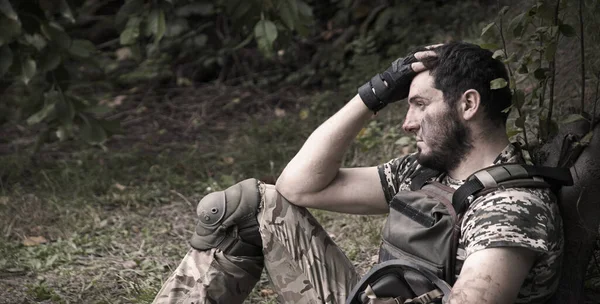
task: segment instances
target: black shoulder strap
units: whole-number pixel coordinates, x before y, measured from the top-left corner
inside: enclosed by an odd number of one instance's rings
[[[457,213],[461,213],[466,206],[466,203],[469,196],[473,195],[486,188],[511,187],[539,187],[562,186],[568,186],[573,185],[573,180],[569,169],[565,168],[534,166],[519,164],[499,164],[478,171],[471,175],[463,185],[457,189],[453,195],[452,202]]]
[[[420,167],[413,175],[412,180],[410,186],[410,190],[415,191],[421,189],[425,184],[428,180],[439,175],[440,173],[439,171],[432,169],[424,167]]]

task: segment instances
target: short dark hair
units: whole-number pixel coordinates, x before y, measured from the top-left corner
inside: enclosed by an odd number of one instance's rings
[[[438,56],[427,60],[423,60],[424,65],[429,69],[431,74],[434,78],[434,86],[443,92],[444,99],[450,106],[454,106],[465,91],[472,89],[478,91],[481,97],[481,104],[488,118],[498,125],[507,123],[508,111],[503,111],[511,105],[511,91],[509,87],[509,78],[505,65],[499,60],[492,57],[493,53],[474,44],[463,42],[451,42],[433,49]],[[489,83],[496,78],[504,78],[507,82],[507,86],[492,90]]]

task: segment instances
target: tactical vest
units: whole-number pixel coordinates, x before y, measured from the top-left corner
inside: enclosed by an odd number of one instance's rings
[[[379,262],[398,268],[390,261],[401,261],[402,271],[391,272],[382,271],[381,267],[377,267],[363,277],[346,303],[387,303],[385,302],[367,302],[366,298],[390,298],[396,301],[391,303],[439,303],[446,292],[455,281],[456,273],[456,260],[462,217],[473,199],[499,189],[521,187],[548,188],[574,184],[568,168],[540,167],[512,163],[496,165],[475,172],[456,190],[432,179],[440,175],[439,171],[423,168],[411,174],[410,191],[399,191],[390,202],[390,211],[383,229],[383,239],[379,254]],[[390,286],[408,286],[404,291]],[[394,277],[394,284],[390,284],[390,272]],[[433,275],[444,282],[430,279]]]

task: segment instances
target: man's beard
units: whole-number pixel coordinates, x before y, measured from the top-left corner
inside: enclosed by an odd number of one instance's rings
[[[422,131],[422,138],[428,146],[430,151],[426,154],[422,153],[420,148],[417,155],[417,161],[422,165],[429,168],[446,172],[456,168],[467,154],[473,148],[472,144],[471,131],[459,119],[457,111],[451,108],[440,115],[425,117],[421,125]]]

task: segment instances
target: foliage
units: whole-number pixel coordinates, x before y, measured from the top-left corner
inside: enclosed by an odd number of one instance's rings
[[[565,100],[555,100],[555,82],[557,71],[557,50],[564,40],[577,39],[581,41],[582,54],[586,51],[582,41],[584,33],[593,33],[592,39],[598,39],[598,33],[584,30],[583,23],[580,24],[583,31],[577,32],[574,18],[569,18],[570,15],[580,15],[582,21],[585,13],[590,24],[595,22],[593,16],[597,16],[599,12],[598,1],[580,1],[586,12],[575,11],[573,6],[569,6],[568,1],[560,0],[556,1],[537,1],[523,9],[511,12],[508,6],[502,7],[496,19],[484,27],[481,33],[482,47],[492,50],[495,58],[500,58],[507,64],[510,76],[510,87],[513,93],[512,107],[506,110],[515,112],[513,126],[506,131],[511,136],[517,135],[524,145],[532,152],[556,133],[560,125],[570,123],[580,119],[590,119],[596,113],[585,113],[585,105],[582,101],[578,114],[573,114],[559,119],[553,112],[557,102],[565,103]],[[586,62],[581,58],[581,69],[591,63],[592,69],[588,71],[591,75],[599,75],[600,69],[598,58]],[[501,79],[496,79],[490,84],[492,89],[507,86],[506,82]],[[581,100],[585,98],[585,81],[582,81]]]

